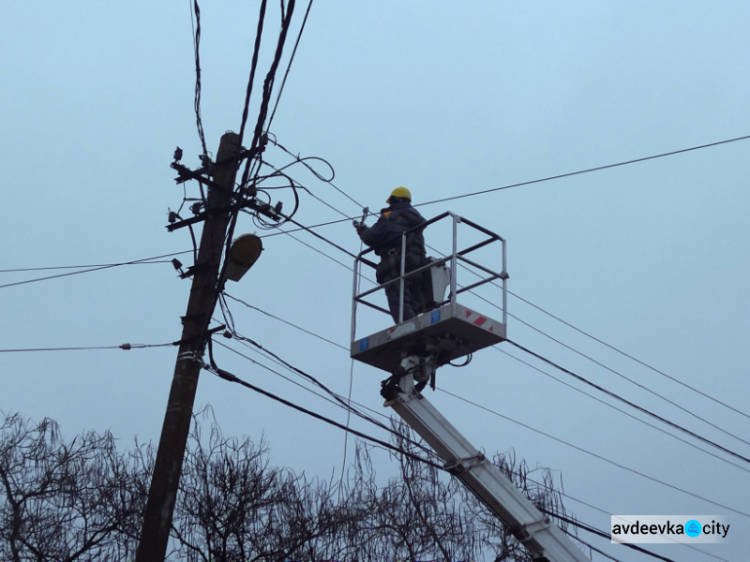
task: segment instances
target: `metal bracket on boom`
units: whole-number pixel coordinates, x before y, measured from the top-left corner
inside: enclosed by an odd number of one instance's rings
[[[475,456],[462,459],[458,459],[445,463],[444,467],[446,471],[450,472],[452,474],[457,475],[462,474],[472,469],[473,467],[478,466],[487,460],[484,454],[481,453]]]

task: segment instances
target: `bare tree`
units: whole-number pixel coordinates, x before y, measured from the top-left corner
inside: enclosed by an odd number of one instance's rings
[[[102,435],[88,433],[78,436],[69,443],[62,441],[57,423],[47,419],[35,425],[17,415],[5,416],[0,430],[0,558],[17,562],[31,560],[42,562],[69,562],[86,559],[123,559],[132,554],[133,541],[122,535],[122,529],[137,526],[138,513],[133,474],[128,462],[117,454],[114,439],[108,431]]]
[[[289,470],[270,466],[267,445],[263,442],[257,445],[248,439],[225,438],[217,424],[212,424],[206,445],[202,444],[200,424],[196,418],[189,440],[173,522],[173,536],[179,544],[173,555],[188,562],[274,560],[292,558],[314,542],[319,542],[338,525],[334,492],[330,484],[317,480],[310,480]]]
[[[403,423],[393,423],[397,434],[394,443],[401,452],[391,454],[399,473],[380,486],[372,459],[373,447],[358,443],[354,462],[341,486],[271,465],[267,443],[225,437],[214,420],[204,438],[199,416],[195,416],[186,454],[173,520],[170,560],[192,562],[226,562],[272,560],[475,560],[491,558],[497,562],[519,562],[529,560],[524,549],[495,517],[454,478],[438,468]],[[84,433],[65,443],[56,424],[47,418],[37,425],[11,414],[0,421],[0,559],[15,562],[62,562],[131,559],[135,553],[155,455],[154,447],[137,444],[130,452],[118,454],[112,434]],[[565,514],[558,485],[549,469],[530,470],[512,454],[495,456],[494,462],[532,501],[547,512]]]

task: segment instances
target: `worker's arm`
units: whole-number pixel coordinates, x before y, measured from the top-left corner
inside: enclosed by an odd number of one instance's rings
[[[394,233],[389,224],[389,219],[382,215],[372,227],[358,230],[359,236],[364,243],[371,247],[378,248],[384,245],[387,240],[392,237]]]

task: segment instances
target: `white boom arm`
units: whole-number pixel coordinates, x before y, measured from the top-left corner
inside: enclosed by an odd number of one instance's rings
[[[407,375],[400,380],[400,392],[391,400],[387,401],[386,405],[392,407],[436,452],[445,462],[445,468],[458,478],[495,514],[506,523],[516,538],[525,545],[534,560],[552,562],[587,562],[588,558],[550,519],[536,508],[495,465],[488,461],[481,452],[474,448],[452,424],[445,419],[427,399],[414,389],[412,375]]]

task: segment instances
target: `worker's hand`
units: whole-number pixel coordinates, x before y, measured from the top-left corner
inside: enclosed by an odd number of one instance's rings
[[[353,221],[353,225],[358,234],[360,234],[366,230],[367,230],[367,227],[362,223],[358,221]]]

